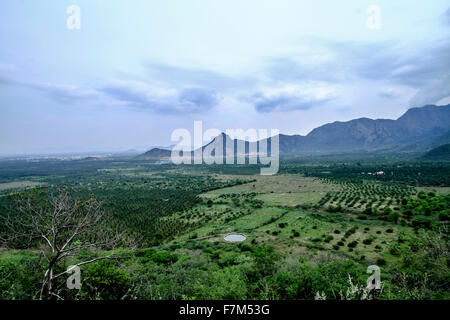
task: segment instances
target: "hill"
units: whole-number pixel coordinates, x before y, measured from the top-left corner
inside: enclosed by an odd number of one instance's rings
[[[323,125],[313,130],[305,136],[279,134],[280,155],[287,156],[306,154],[325,154],[365,152],[414,152],[426,150],[442,144],[450,143],[450,104],[445,106],[428,105],[420,108],[412,108],[406,111],[402,116],[395,120],[389,119],[377,119],[361,118],[343,122],[339,121]],[[234,146],[234,158],[237,154],[238,140],[223,133],[201,148],[208,151],[212,156],[215,152],[210,153],[209,147],[213,147],[212,143],[218,139],[223,140],[223,155],[226,156],[226,149]],[[141,159],[150,159],[170,157],[171,150],[155,148],[137,157]],[[246,155],[254,147],[259,153],[261,141],[255,142],[244,141]],[[271,138],[266,141],[270,151]]]
[[[429,160],[445,160],[450,161],[450,144],[445,144],[431,150],[425,154],[422,158],[422,159]]]
[[[142,154],[137,156],[136,159],[143,160],[150,159],[148,160],[161,159],[166,159],[170,157],[171,155],[171,150],[156,148],[154,148]]]

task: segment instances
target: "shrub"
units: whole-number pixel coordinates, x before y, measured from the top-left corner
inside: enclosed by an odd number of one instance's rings
[[[449,220],[449,214],[446,212],[440,212],[438,215],[439,220],[444,221]]]
[[[255,267],[254,270],[263,276],[273,273],[276,269],[276,262],[282,258],[278,253],[276,253],[273,247],[264,247],[259,247],[254,250]]]
[[[153,254],[150,258],[150,260],[156,263],[163,264],[167,264],[172,263],[178,260],[178,255],[172,253],[167,251],[157,251],[157,252]]]
[[[83,299],[93,299],[116,300],[122,299],[128,291],[131,285],[131,281],[126,272],[113,265],[110,261],[105,260],[91,264],[84,270],[82,272],[83,278],[80,295]]]
[[[399,256],[400,254],[400,249],[398,245],[396,244],[395,244],[391,246],[389,250],[389,253],[395,256]]]
[[[349,245],[346,245],[350,248],[353,248],[357,246],[358,242],[357,241],[353,241],[347,244]]]

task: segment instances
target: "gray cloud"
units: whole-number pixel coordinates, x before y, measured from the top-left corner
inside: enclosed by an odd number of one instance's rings
[[[180,86],[184,87],[188,86],[205,87],[225,90],[237,87],[250,80],[246,79],[238,79],[218,73],[213,71],[201,69],[177,67],[168,65],[149,63],[143,65],[147,68],[150,78],[175,86]]]
[[[0,85],[6,86],[13,85],[19,85],[19,83],[13,79],[4,75],[0,75]]]
[[[104,87],[101,91],[113,99],[123,102],[131,106],[143,109],[147,109],[161,113],[194,112],[203,112],[209,110],[218,104],[220,101],[219,95],[215,92],[211,90],[199,88],[190,88],[181,90],[175,94],[167,96],[160,96],[152,95],[141,89],[137,89],[131,86],[123,85],[119,85]]]
[[[273,97],[264,97],[260,94],[257,94],[252,97],[254,101],[253,101],[256,111],[263,113],[267,113],[275,111],[281,111],[306,110],[310,109],[314,107],[322,105],[332,99],[308,99],[303,97],[286,95],[286,94]]]
[[[191,89],[186,89],[181,92],[179,96],[179,101],[181,105],[190,106],[190,109],[194,109],[198,108],[200,111],[206,109],[210,109],[219,103],[219,99],[217,94],[211,90],[205,89],[193,88],[189,88]]]
[[[151,110],[162,113],[185,112],[206,112],[220,103],[220,96],[228,95],[253,104],[256,111],[263,113],[278,111],[304,110],[330,102],[331,98],[317,99],[310,95],[293,95],[283,93],[266,97],[257,87],[277,88],[284,86],[295,86],[300,83],[315,82],[333,85],[356,86],[361,79],[381,83],[386,87],[405,86],[416,89],[417,93],[410,101],[411,107],[434,103],[450,95],[450,39],[431,41],[419,49],[413,50],[401,43],[387,42],[331,42],[308,38],[302,41],[311,48],[311,52],[304,52],[298,55],[268,58],[260,73],[260,77],[233,77],[206,70],[148,63],[144,65],[147,74],[141,82],[142,86],[136,87],[132,81],[121,80],[121,84],[108,85],[101,88],[87,89],[74,86],[18,81],[11,77],[0,75],[0,85],[22,86],[41,92],[57,102],[67,104],[103,98],[108,98],[137,108]],[[386,99],[394,99],[399,97],[399,91],[386,91],[380,90],[377,95]],[[156,94],[145,88],[154,83],[165,88],[171,93]],[[450,8],[445,15],[450,18]]]
[[[98,93],[95,91],[88,90],[76,87],[64,85],[44,84],[24,84],[31,88],[42,92],[49,97],[54,100],[61,103],[67,104],[71,104],[79,102],[84,101],[95,99],[98,97]]]
[[[271,78],[287,82],[309,80],[325,81],[338,84],[354,85],[361,79],[372,81],[381,81],[388,85],[394,85],[407,86],[418,90],[417,95],[411,99],[410,104],[417,105],[434,103],[450,95],[449,81],[450,73],[450,40],[446,39],[428,42],[423,48],[413,50],[399,43],[387,42],[368,43],[358,42],[323,42],[316,40],[307,39],[312,45],[321,48],[326,55],[327,51],[332,57],[322,63],[314,64],[302,63],[301,57],[286,57],[267,60],[266,69]]]
[[[137,92],[137,91],[125,86],[108,86],[99,90],[114,99],[135,106],[144,108],[152,104],[151,102],[145,94],[141,92]]]
[[[393,90],[386,89],[388,90],[381,90],[377,93],[378,95],[379,96],[386,99],[395,99],[399,97],[401,95]]]
[[[42,93],[56,102],[67,105],[79,102],[92,100],[100,98],[109,98],[137,108],[151,110],[162,113],[187,112],[204,112],[216,106],[220,101],[220,95],[214,90],[207,88],[196,87],[178,88],[173,88],[172,84],[168,84],[172,93],[168,95],[153,95],[145,90],[146,84],[143,82],[141,87],[136,87],[134,82],[121,81],[119,85],[111,85],[98,89],[88,89],[69,85],[19,81],[10,76],[0,75],[0,85],[5,86],[16,86],[35,90]],[[199,73],[199,78],[203,77],[206,84],[208,72]],[[188,80],[187,76],[181,78],[177,80]],[[180,74],[184,73],[187,75],[190,73],[181,70]],[[210,77],[220,78],[216,74]],[[161,72],[165,68],[161,65]],[[176,72],[176,68],[172,68],[173,72]]]
[[[73,86],[60,84],[41,83],[20,81],[14,79],[14,78],[6,76],[0,76],[0,85],[11,86],[15,86],[27,88],[35,90],[41,92],[45,95],[54,100],[61,103],[68,104],[72,104],[80,101],[84,101],[94,99],[98,97],[97,91],[93,90],[89,90]]]

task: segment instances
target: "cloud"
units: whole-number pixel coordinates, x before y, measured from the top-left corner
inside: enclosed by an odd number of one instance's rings
[[[0,85],[9,86],[14,86],[32,89],[41,92],[53,100],[61,103],[68,104],[72,104],[77,102],[82,101],[90,100],[98,98],[98,92],[95,90],[88,89],[66,84],[59,84],[45,83],[22,81],[17,80],[12,77],[3,75],[4,76],[0,76]]]
[[[450,8],[448,8],[443,15],[444,24],[445,23],[449,25],[450,25]]]
[[[59,84],[39,82],[19,81],[3,72],[3,68],[0,64],[0,85],[7,86],[16,86],[31,89],[40,92],[55,101],[66,105],[81,102],[99,100],[102,104],[107,105],[114,103],[131,106],[137,108],[155,111],[161,113],[192,112],[204,112],[209,110],[220,103],[221,99],[221,95],[215,90],[207,87],[199,87],[194,85],[204,81],[205,85],[208,81],[209,75],[207,71],[201,72],[195,76],[204,80],[190,82],[189,78],[194,77],[196,73],[171,67],[165,68],[161,66],[160,71],[162,75],[163,70],[172,70],[172,76],[174,73],[185,74],[176,80],[183,81],[191,86],[183,87],[174,85],[174,83],[164,83],[164,79],[168,81],[171,77],[169,75],[165,78],[158,79],[158,84],[154,84],[154,80],[148,78],[148,82],[131,80],[130,81],[114,79],[110,84],[103,87],[90,89],[68,84]],[[211,76],[219,80],[220,76],[211,73]]]
[[[312,49],[310,54],[305,53],[306,59],[302,59],[302,55],[293,55],[267,60],[266,71],[270,78],[286,82],[292,82],[309,80],[326,82],[351,87],[357,86],[360,81],[372,82],[377,87],[380,83],[390,86],[407,86],[416,90],[417,94],[409,101],[412,106],[417,105],[435,103],[439,100],[450,95],[450,91],[447,84],[450,76],[450,39],[443,39],[430,41],[418,49],[401,42],[326,42],[315,39],[304,39]],[[382,92],[378,95],[387,98],[395,98],[393,93]],[[311,56],[315,57],[311,63]]]
[[[324,82],[307,81],[295,84],[284,83],[282,86],[276,87],[269,86],[260,88],[256,93],[244,98],[248,102],[254,105],[256,111],[261,113],[278,112],[287,112],[297,110],[306,110],[323,105],[335,99],[336,95],[336,88]]]
[[[14,80],[8,77],[2,76],[0,74],[0,85],[9,86],[9,85],[13,85],[18,84]]]
[[[161,113],[193,112],[194,113],[207,111],[211,109],[220,102],[219,94],[212,90],[201,88],[189,88],[178,90],[174,89],[160,88],[137,82],[128,82],[120,81],[115,84],[102,88],[101,91],[111,98],[137,108],[150,110]]]
[[[71,85],[63,84],[34,83],[25,83],[24,86],[40,91],[52,99],[58,102],[66,104],[71,104],[83,101],[92,100],[98,98],[99,94],[94,90],[86,89]]]
[[[383,88],[378,91],[378,96],[387,99],[395,99],[401,96],[401,92],[398,91],[392,88]]]
[[[256,111],[262,113],[266,113],[276,111],[281,111],[283,112],[297,110],[307,110],[312,108],[318,106],[322,105],[330,100],[326,98],[320,99],[308,99],[303,97],[297,96],[293,96],[283,95],[272,97],[264,97],[256,95],[254,103]]]
[[[205,109],[210,109],[219,103],[219,99],[217,94],[211,90],[205,89],[193,88],[189,88],[191,89],[186,89],[181,92],[179,96],[179,100],[180,104],[186,106],[190,106],[190,109],[196,109],[194,108]]]
[[[0,65],[0,85],[12,85],[30,88],[43,93],[57,102],[67,104],[95,100],[105,105],[112,103],[163,113],[190,112],[207,112],[219,104],[224,97],[237,101],[251,103],[257,112],[264,113],[275,112],[288,112],[294,110],[304,110],[330,103],[333,100],[341,105],[351,105],[355,103],[352,92],[372,85],[381,89],[369,90],[382,99],[396,99],[408,96],[411,107],[434,103],[450,95],[450,39],[430,41],[418,48],[401,42],[326,41],[312,38],[305,38],[296,52],[281,56],[267,58],[261,68],[250,76],[232,76],[209,70],[152,63],[143,64],[144,74],[138,77],[130,74],[122,75],[120,80],[114,79],[107,84],[96,88],[84,88],[76,85],[41,83],[19,81],[8,75],[13,71],[10,65]]]
[[[225,90],[238,87],[248,80],[240,78],[241,79],[234,78],[214,71],[202,69],[180,67],[176,66],[152,63],[148,63],[143,65],[148,72],[149,78],[172,86],[181,87],[191,86],[200,87],[205,87]]]

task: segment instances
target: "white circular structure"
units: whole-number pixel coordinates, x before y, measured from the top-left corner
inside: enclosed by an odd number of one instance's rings
[[[229,233],[231,234],[227,234],[224,238],[225,241],[230,242],[242,242],[246,240],[246,236],[242,234],[238,233]]]

